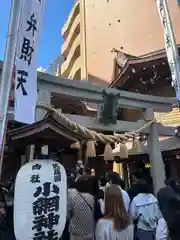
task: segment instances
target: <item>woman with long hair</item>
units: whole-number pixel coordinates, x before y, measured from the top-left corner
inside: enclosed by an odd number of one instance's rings
[[[128,193],[122,188],[126,187],[123,185],[125,185],[123,179],[122,180],[117,172],[112,172],[108,174],[108,176],[109,184],[113,184],[118,185],[121,190],[122,194],[122,196],[127,213],[129,211],[130,203],[130,199]]]
[[[96,227],[96,239],[99,240],[133,240],[133,227],[130,215],[127,212],[125,208],[124,203],[122,196],[122,192],[118,185],[111,184],[106,188],[105,195],[105,210],[104,217],[99,220]]]

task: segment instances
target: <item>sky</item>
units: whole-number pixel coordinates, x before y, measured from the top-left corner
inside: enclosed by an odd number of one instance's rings
[[[75,0],[46,0],[44,14],[43,19],[43,23],[41,31],[39,47],[38,52],[38,67],[47,68],[50,63],[58,56],[60,55],[60,50],[62,42],[63,44],[63,40],[61,37],[61,29],[65,22]],[[0,60],[4,60],[4,54],[6,41],[6,37],[8,28],[8,22],[10,10],[11,0],[1,0],[0,15]]]

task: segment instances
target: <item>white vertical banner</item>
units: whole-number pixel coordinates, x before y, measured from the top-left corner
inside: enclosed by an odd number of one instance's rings
[[[29,124],[33,123],[35,120],[35,111],[37,100],[37,55],[39,39],[41,24],[42,26],[42,17],[44,8],[44,4],[45,0],[24,0],[22,6],[20,22],[17,47],[16,56],[15,66],[16,64],[15,79],[15,110],[14,112],[15,116],[15,120],[21,122]]]
[[[176,97],[179,103],[180,99],[180,61],[178,52],[176,44],[173,30],[172,26],[169,12],[166,0],[156,0],[158,10],[160,18],[164,33],[164,40],[167,57],[171,73],[172,79],[171,85],[175,88],[176,93]]]

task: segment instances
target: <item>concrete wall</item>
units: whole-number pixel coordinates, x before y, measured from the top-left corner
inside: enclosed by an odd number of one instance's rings
[[[99,1],[91,0],[85,0],[86,12],[85,11],[86,23],[86,34],[87,56],[87,62],[88,74],[102,80],[111,81],[112,74],[114,53],[111,53],[112,48],[123,48],[122,50],[132,55],[140,55],[164,48],[163,32],[158,13],[155,0],[97,0]],[[169,6],[174,27],[176,31],[177,43],[180,43],[180,12],[177,4],[177,0],[169,0]]]

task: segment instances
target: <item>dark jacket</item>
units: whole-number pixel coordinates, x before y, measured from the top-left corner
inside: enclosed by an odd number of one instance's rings
[[[129,188],[127,192],[129,196],[130,200],[131,202],[135,196],[136,197],[140,192],[141,194],[141,187],[139,186],[141,186],[140,182],[135,182],[137,183],[132,183],[131,187]]]
[[[5,218],[5,222],[2,230],[2,239],[11,240],[15,240],[14,230],[13,217],[13,206],[8,206],[6,209],[7,214]]]
[[[159,206],[163,216],[167,224],[169,232],[170,238],[172,240],[179,240],[180,238],[180,196],[174,191],[172,187],[168,186],[167,187],[160,189],[157,195],[158,200],[159,202]]]
[[[102,215],[100,203],[99,204],[98,198],[95,197],[94,199],[95,201],[94,213],[94,217],[96,222],[101,218],[102,218],[103,215]]]

